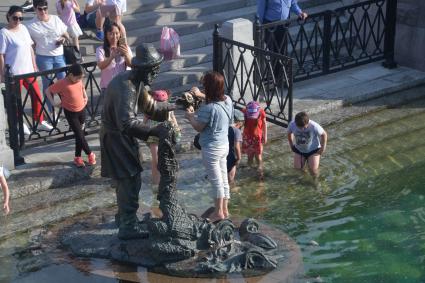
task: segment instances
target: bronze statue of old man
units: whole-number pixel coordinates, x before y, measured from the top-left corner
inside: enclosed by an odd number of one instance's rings
[[[167,135],[168,130],[160,125],[153,128],[146,127],[136,115],[140,112],[145,113],[155,120],[164,122],[168,116],[168,111],[174,110],[174,106],[165,102],[155,102],[149,94],[150,86],[158,74],[163,58],[151,44],[143,44],[136,47],[136,55],[132,60],[132,69],[119,74],[109,83],[104,96],[104,105],[102,115],[102,123],[100,131],[101,157],[101,176],[116,179],[116,192],[118,208],[117,219],[119,230],[118,237],[122,239],[143,238],[149,236],[140,224],[136,215],[139,206],[138,201],[141,184],[140,172],[143,170],[139,160],[138,139],[145,140],[150,136],[158,136]]]

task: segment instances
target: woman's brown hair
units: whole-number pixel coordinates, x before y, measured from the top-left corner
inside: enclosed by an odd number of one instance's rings
[[[219,101],[223,101],[225,100],[224,91],[224,77],[220,73],[213,71],[208,71],[203,77],[202,82],[205,89],[206,101],[207,103]]]

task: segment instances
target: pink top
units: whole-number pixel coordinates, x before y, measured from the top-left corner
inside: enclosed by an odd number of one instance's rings
[[[122,56],[117,56],[107,67],[101,70],[101,76],[100,85],[101,89],[105,89],[108,85],[111,80],[118,74],[125,71],[127,68],[125,61],[125,58]],[[105,60],[105,52],[103,46],[101,46],[96,49],[96,58],[98,62],[101,61]],[[132,53],[130,49],[129,50],[130,57],[132,57]]]
[[[60,14],[60,17],[62,21],[63,21],[65,25],[70,26],[77,23],[77,22],[74,10],[74,2],[71,0],[67,0],[65,3],[64,8],[62,8],[60,0],[57,0],[56,5],[57,10]]]

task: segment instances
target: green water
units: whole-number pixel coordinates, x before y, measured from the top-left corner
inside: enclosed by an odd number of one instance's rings
[[[383,110],[327,127],[329,138],[328,149],[321,161],[321,174],[318,182],[314,183],[309,175],[292,169],[292,155],[284,139],[267,145],[264,152],[265,168],[265,182],[259,182],[254,171],[246,167],[239,170],[237,187],[232,190],[231,214],[246,217],[255,217],[288,233],[300,246],[303,254],[304,268],[296,282],[359,282],[376,283],[425,282],[425,100],[400,108]],[[73,262],[33,269],[33,273],[21,273],[20,269],[31,270],[31,262],[9,257],[0,258],[0,278],[16,278],[15,282],[116,282],[123,274],[132,276],[130,281],[153,282],[170,282],[170,278],[153,277],[150,273],[138,271],[117,272],[107,262],[95,260],[85,264],[95,266],[85,269]],[[212,204],[209,194],[209,183],[203,177],[204,173],[199,154],[181,157],[178,185],[179,198],[190,211],[200,211]],[[141,193],[143,200],[149,202],[150,187],[145,183]],[[10,244],[10,248],[17,249],[21,238],[17,237]],[[149,172],[144,172],[143,180],[149,179]],[[186,278],[184,282],[197,282]],[[96,268],[104,271],[96,273]]]
[[[265,166],[267,173],[267,180],[260,184],[253,178],[246,176],[238,192],[233,194],[232,211],[238,214],[254,216],[279,227],[291,235],[301,246],[304,260],[305,278],[320,278],[325,282],[425,282],[425,109],[420,104],[400,109],[389,109],[327,128],[329,136],[328,150],[321,161],[321,175],[318,185],[314,184],[309,176],[302,174],[291,169],[292,161],[291,154],[279,154],[284,150],[289,150],[282,140],[274,143],[266,147]]]

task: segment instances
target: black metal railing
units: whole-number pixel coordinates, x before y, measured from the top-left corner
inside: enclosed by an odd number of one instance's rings
[[[64,67],[50,70],[19,75],[13,75],[10,71],[10,66],[7,65],[5,75],[5,106],[7,110],[8,124],[8,132],[9,144],[14,152],[16,166],[25,162],[20,155],[20,151],[25,147],[26,143],[31,143],[36,144],[38,141],[47,142],[65,138],[72,132],[64,116],[62,108],[49,107],[47,99],[43,94],[42,89],[42,84],[40,78],[44,77],[48,80],[49,84],[53,84],[57,79],[57,74],[67,71],[68,67]],[[88,98],[88,102],[86,108],[88,114],[85,124],[85,130],[96,129],[100,122],[101,103],[102,99],[101,90],[94,74],[98,64],[94,61],[81,64],[85,70],[84,83]],[[48,130],[41,123],[42,119],[52,126],[52,129]],[[25,134],[24,127],[29,128],[29,134]]]
[[[390,68],[395,68],[394,55],[395,29],[396,18],[397,0],[370,0],[336,9],[332,11],[326,11],[309,15],[306,20],[292,19],[262,24],[257,19],[254,30],[254,43],[256,47],[284,55],[293,58],[294,81],[297,81],[334,72],[372,62],[385,59],[384,66]]]
[[[273,123],[286,127],[292,118],[292,59],[286,56],[265,50],[239,42],[227,39],[219,35],[218,25],[216,25],[213,37],[213,66],[214,70],[224,75],[225,81],[225,93],[231,97],[237,108],[243,108],[248,103],[253,100],[261,103],[266,113],[267,120]]]

